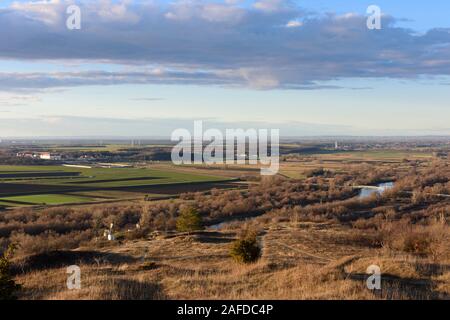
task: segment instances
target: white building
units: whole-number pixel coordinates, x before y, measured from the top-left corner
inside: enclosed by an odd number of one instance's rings
[[[40,159],[45,160],[60,160],[62,159],[62,155],[46,152],[40,154]]]

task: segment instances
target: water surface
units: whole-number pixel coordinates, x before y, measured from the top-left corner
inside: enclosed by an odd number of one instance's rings
[[[363,188],[361,189],[358,197],[361,199],[364,199],[369,197],[373,194],[376,193],[381,194],[385,192],[385,191],[393,188],[394,186],[394,182],[384,182],[386,183],[381,183],[377,185],[378,189],[368,188]]]

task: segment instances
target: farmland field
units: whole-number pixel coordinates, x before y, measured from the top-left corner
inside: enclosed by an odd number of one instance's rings
[[[178,171],[174,168],[161,169],[143,168],[81,168],[58,166],[0,166],[0,206],[36,205],[40,204],[54,205],[70,203],[80,203],[91,202],[105,199],[105,191],[107,194],[106,199],[127,199],[141,197],[143,193],[166,195],[189,191],[189,186],[193,186],[195,191],[196,185],[211,183],[218,183],[229,179],[217,176]],[[199,190],[208,189],[207,185],[197,186]]]
[[[18,196],[2,198],[3,201],[9,201],[19,203],[24,203],[32,205],[45,204],[51,205],[71,203],[78,203],[87,202],[93,200],[86,197],[75,196],[71,195],[57,194],[41,194],[43,195],[38,195]],[[8,202],[3,202],[6,203]]]
[[[286,161],[280,163],[280,174],[290,178],[298,179],[302,179],[306,178],[306,173],[314,169],[321,168],[335,172],[340,172],[344,165],[377,164],[381,165],[400,164],[405,160],[414,161],[426,161],[432,159],[433,155],[429,152],[418,150],[376,150],[354,151],[345,151],[341,150],[337,151],[334,150],[327,153],[311,153],[300,159],[290,158]]]
[[[400,161],[404,159],[428,159],[432,157],[432,154],[429,152],[424,152],[417,150],[413,151],[395,150],[367,150],[363,151],[352,151],[334,152],[330,154],[321,154],[317,157],[332,160],[349,160],[376,161],[383,161],[387,162],[392,161]]]

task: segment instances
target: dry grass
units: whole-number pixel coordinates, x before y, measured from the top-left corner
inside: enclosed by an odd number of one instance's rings
[[[120,276],[121,272],[117,269],[107,266],[103,266],[100,268],[94,268],[90,265],[81,265],[82,275],[82,286],[80,290],[68,290],[66,286],[66,268],[61,268],[39,272],[28,273],[25,278],[19,277],[19,281],[24,282],[23,299],[74,300],[86,299],[89,300],[136,300],[159,299],[163,298],[161,291],[155,283],[146,278],[145,274],[130,277],[124,273]]]
[[[263,248],[262,258],[254,264],[246,265],[234,263],[228,254],[230,243],[238,235],[231,231],[213,231],[184,235],[160,236],[150,240],[135,240],[98,252],[98,258],[80,262],[82,273],[82,290],[68,290],[65,286],[66,277],[65,268],[59,265],[41,270],[26,269],[25,273],[17,275],[17,280],[24,285],[22,299],[307,299],[433,299],[450,297],[449,284],[449,261],[442,261],[437,265],[432,259],[402,254],[395,255],[384,249],[343,244],[342,239],[349,230],[338,224],[324,227],[321,223],[304,224],[294,227],[288,222],[263,230],[258,238]],[[367,267],[372,264],[380,265],[383,275],[383,290],[376,292],[368,290],[365,283]]]
[[[244,191],[213,191],[208,195],[198,193],[185,195],[184,199],[117,206],[93,207],[76,210],[46,210],[42,212],[25,211],[6,213],[0,219],[0,235],[16,240],[22,243],[21,256],[16,258],[16,280],[23,285],[21,299],[450,299],[450,255],[449,200],[426,195],[450,189],[450,174],[448,167],[441,164],[419,167],[417,173],[404,163],[368,165],[350,164],[338,170],[315,160],[299,174],[320,165],[336,173],[333,177],[312,177],[303,182],[281,179],[263,180]],[[258,241],[263,253],[256,263],[246,265],[235,263],[229,255],[231,243],[239,236],[239,231],[246,228],[258,231]],[[225,223],[221,229],[186,234],[173,232],[179,209],[186,205],[193,205],[203,214],[206,224]],[[395,177],[398,188],[380,197],[373,197],[362,201],[354,197],[357,193],[345,185],[370,183]],[[71,291],[66,288],[66,267],[74,264],[81,266],[82,289]],[[382,274],[382,290],[372,291],[366,287],[367,267],[374,264],[380,267]],[[110,242],[101,239],[101,233],[113,221],[120,241]],[[423,197],[420,201],[410,194],[400,190],[410,190]],[[0,248],[8,243],[0,239]],[[138,224],[140,231],[130,231]]]

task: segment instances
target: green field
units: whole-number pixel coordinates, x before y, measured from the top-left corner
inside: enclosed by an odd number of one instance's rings
[[[0,166],[0,182],[17,183],[35,183],[40,184],[44,182],[45,184],[68,185],[85,185],[100,186],[104,187],[117,186],[143,185],[167,183],[194,182],[222,180],[222,177],[218,177],[186,173],[187,172],[168,171],[144,168],[78,168],[58,166]],[[69,172],[78,174],[70,178],[64,175]],[[48,177],[32,177],[36,174],[48,174]],[[3,174],[8,175],[7,179],[2,177]]]
[[[173,186],[174,190],[181,184],[203,182],[215,182],[227,180],[222,177],[178,171],[174,168],[166,169],[138,168],[81,168],[58,166],[1,166],[0,167],[0,206],[16,206],[20,204],[50,204],[79,203],[105,200],[105,191],[108,195],[108,200],[134,198],[140,194],[173,194],[166,191]],[[150,190],[144,190],[147,186]]]
[[[48,205],[53,205],[69,203],[80,203],[93,201],[92,199],[85,197],[75,196],[71,195],[55,194],[44,194],[40,195],[17,196],[2,198],[3,201],[8,201],[15,202],[24,203],[32,205],[39,205],[43,204]],[[7,202],[2,202],[5,203]]]
[[[5,207],[15,207],[26,206],[23,204],[19,204],[6,202],[0,201],[0,208]]]

